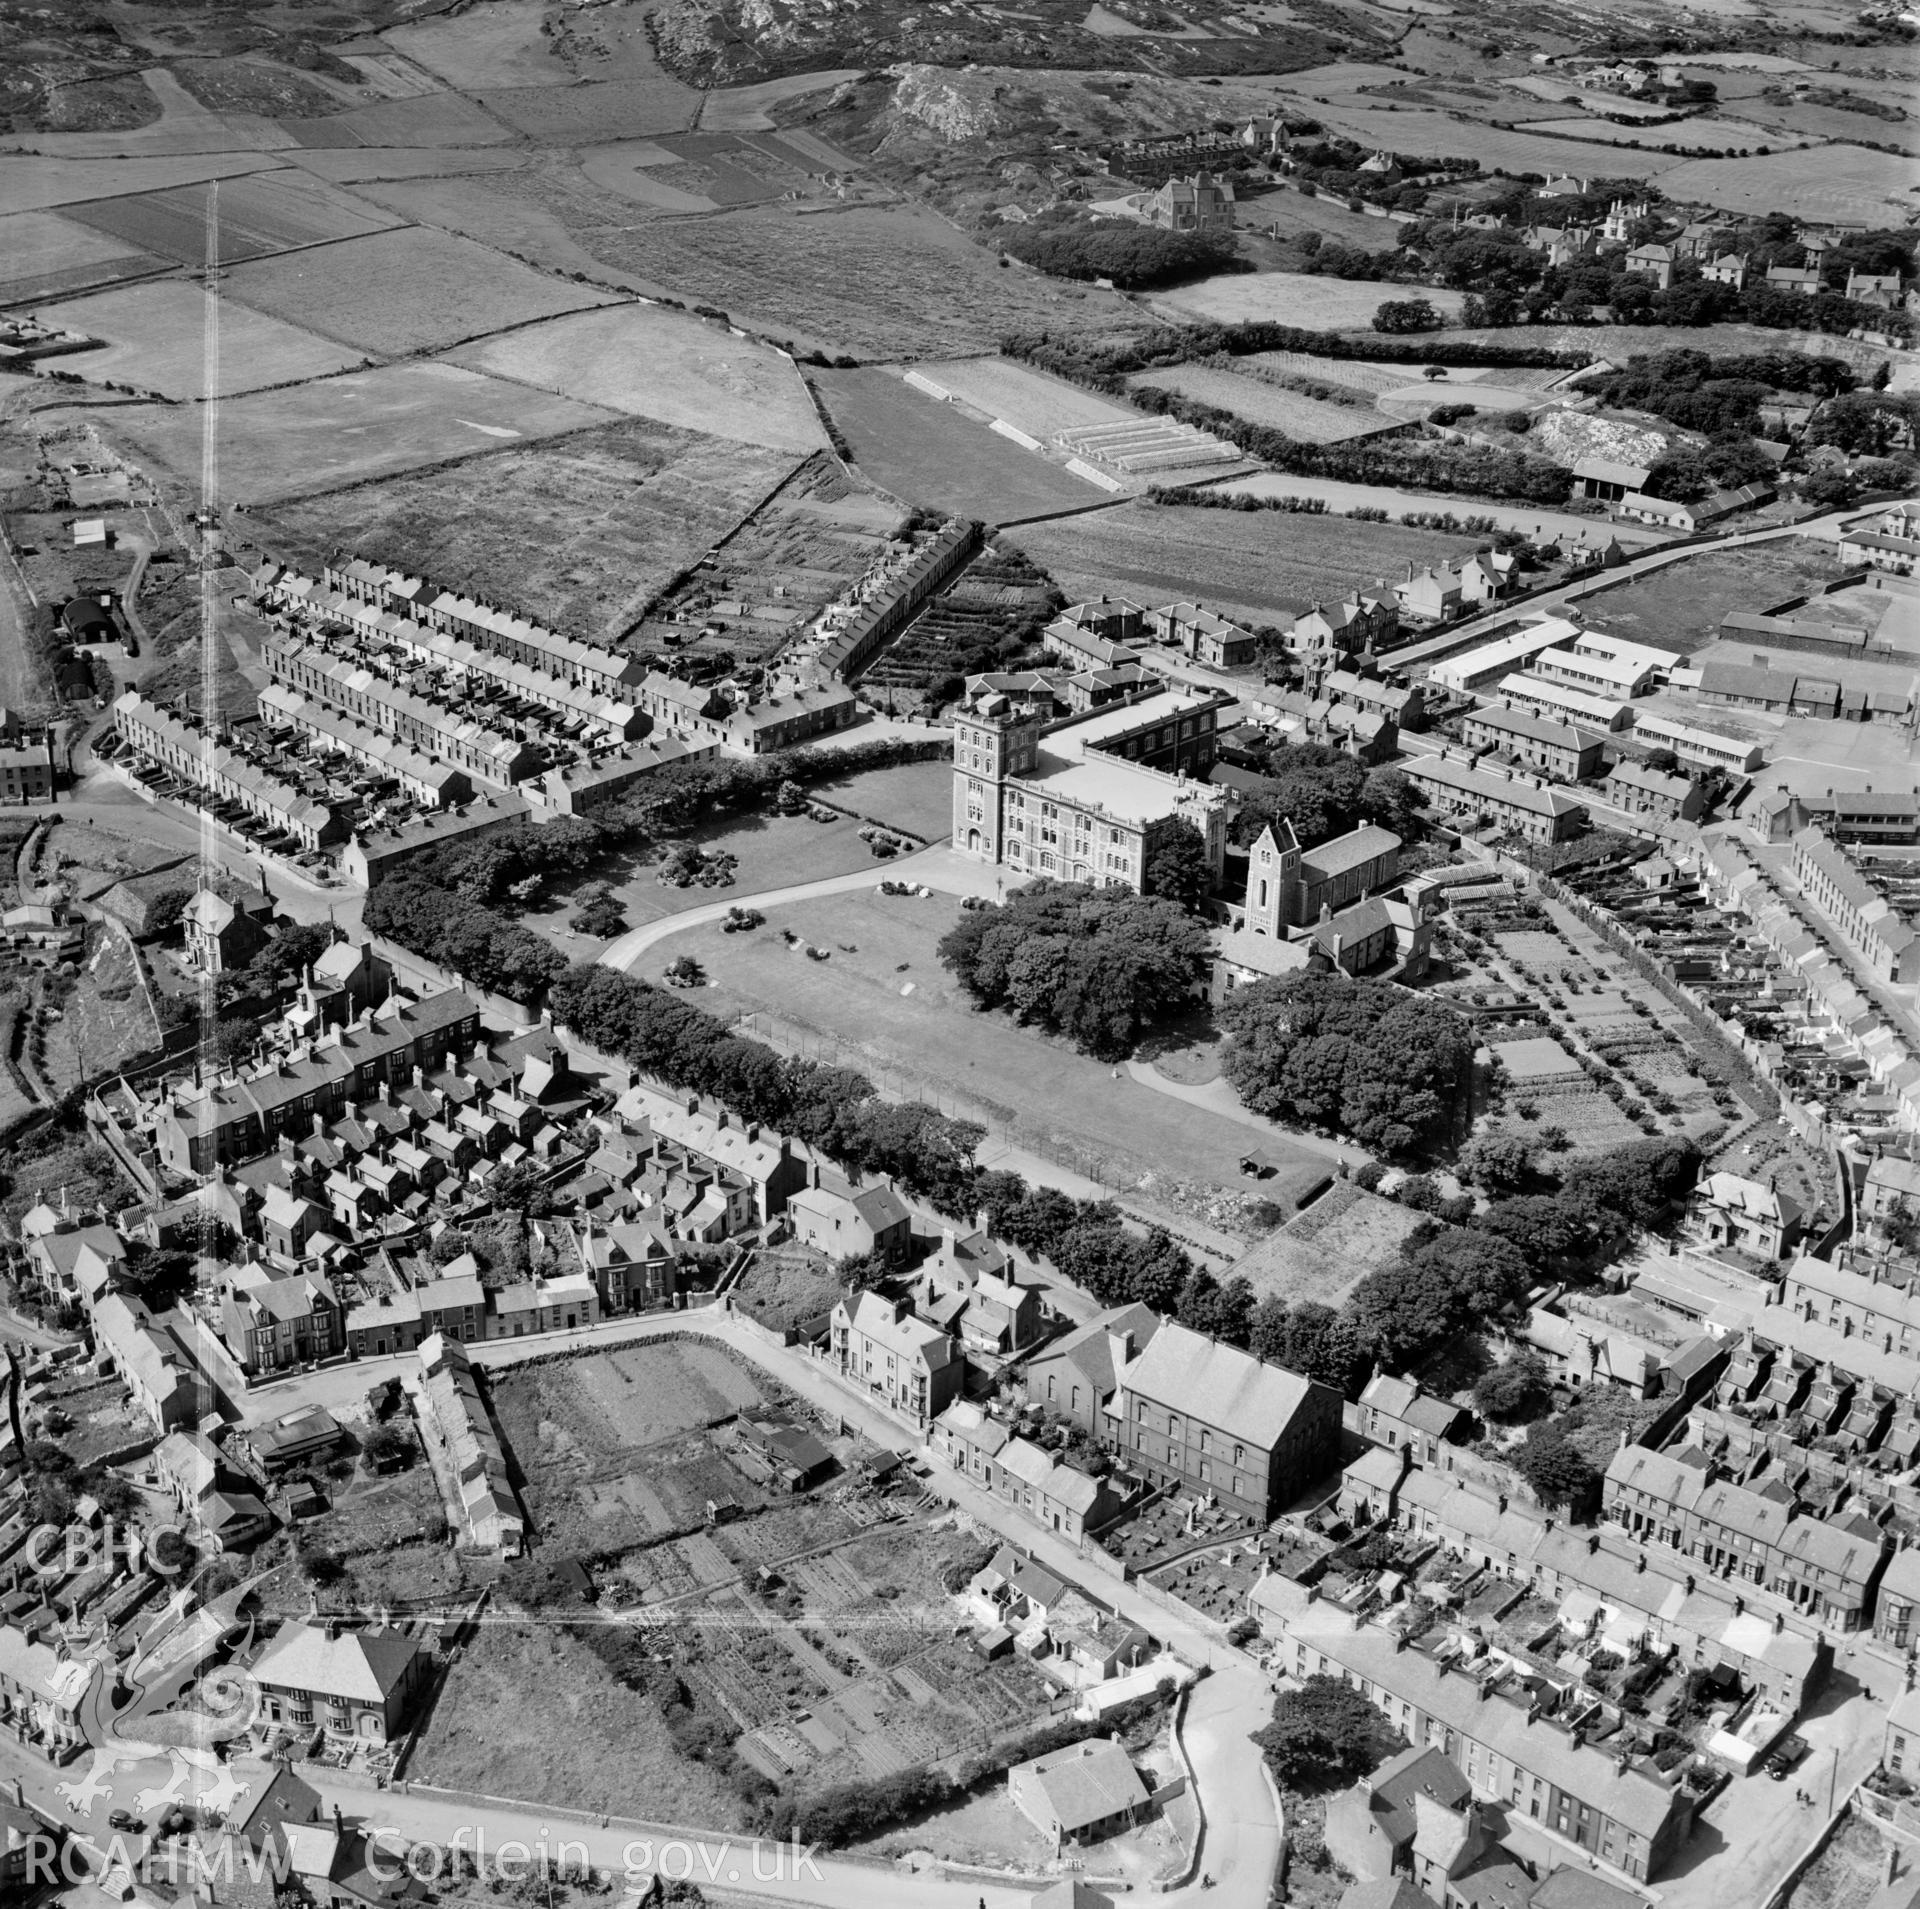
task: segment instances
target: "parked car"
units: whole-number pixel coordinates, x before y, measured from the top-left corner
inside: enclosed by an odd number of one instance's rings
[[[123,1809],[115,1809],[109,1813],[108,1822],[111,1829],[122,1832],[137,1833],[143,1831],[145,1826],[143,1820]]]
[[[1776,1781],[1782,1781],[1810,1755],[1810,1746],[1799,1735],[1785,1737],[1776,1745],[1767,1758],[1765,1766],[1770,1777]]]

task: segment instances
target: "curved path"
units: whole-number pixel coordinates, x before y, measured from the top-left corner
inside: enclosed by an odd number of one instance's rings
[[[725,891],[725,898],[646,922],[615,939],[598,957],[599,963],[628,973],[649,949],[678,932],[723,921],[733,909],[748,906],[764,909],[876,888],[883,879],[914,881],[952,895],[994,895],[1000,887],[993,871],[982,864],[967,862],[942,844],[909,855],[872,863],[871,867],[807,883],[753,892]]]

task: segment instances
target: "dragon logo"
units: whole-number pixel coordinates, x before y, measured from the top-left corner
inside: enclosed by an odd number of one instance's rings
[[[105,1690],[113,1668],[96,1658],[90,1672],[101,1684],[87,1713],[101,1727],[86,1774],[58,1785],[55,1791],[70,1814],[90,1816],[98,1804],[115,1799],[117,1781],[137,1771],[150,1778],[132,1793],[131,1809],[145,1819],[178,1806],[192,1809],[205,1820],[224,1820],[251,1789],[237,1781],[221,1747],[245,1738],[260,1715],[261,1697],[257,1682],[246,1672],[230,1665],[211,1666],[186,1688],[179,1707],[122,1721],[111,1713]],[[171,1681],[164,1665],[155,1665],[142,1680],[146,1691],[157,1692]],[[140,1709],[143,1700],[139,1696],[127,1709]]]

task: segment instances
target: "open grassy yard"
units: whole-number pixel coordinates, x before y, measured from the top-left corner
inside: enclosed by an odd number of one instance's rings
[[[1236,1164],[1256,1138],[1239,1123],[1169,1098],[999,1015],[976,1012],[938,964],[934,945],[960,913],[952,898],[900,899],[866,892],[770,910],[766,925],[750,935],[723,936],[714,926],[674,937],[649,954],[662,963],[684,951],[702,961],[715,985],[697,997],[702,1006],[725,1017],[750,1014],[814,1052],[874,1071],[882,1085],[986,1122],[996,1134],[1024,1147],[1053,1150],[1148,1198],[1167,1181],[1243,1191]],[[1322,1176],[1325,1163],[1276,1132],[1257,1145],[1280,1169],[1259,1191],[1285,1208],[1304,1185]],[[811,960],[779,939],[783,927],[830,951],[826,961]]]
[[[794,455],[686,432],[643,419],[620,419],[595,432],[576,428],[606,419],[601,411],[449,364],[398,367],[310,388],[321,395],[347,384],[407,380],[436,393],[449,408],[470,389],[535,418],[549,412],[574,432],[563,449],[528,445],[496,450],[480,471],[454,466],[311,498],[265,515],[261,539],[293,560],[313,564],[344,545],[370,558],[447,577],[583,639],[605,642],[628,630],[652,595],[731,530],[794,467]],[[439,427],[450,435],[458,419],[444,419]]]
[[[654,1700],[619,1683],[592,1652],[557,1628],[497,1605],[453,1667],[426,1720],[409,1772],[420,1781],[512,1798],[720,1828],[737,1827],[743,1819],[733,1790],[710,1769],[676,1753]]]
[[[1719,639],[1721,619],[1732,612],[1760,612],[1806,590],[1809,584],[1843,574],[1830,546],[1810,540],[1786,539],[1732,551],[1709,552],[1680,561],[1620,587],[1586,596],[1579,605],[1582,622],[1616,635],[1689,654]],[[1806,673],[1822,673],[1810,662]]]
[[[263,505],[500,449],[503,443],[577,431],[608,419],[604,411],[447,364],[403,363],[227,401],[219,412],[222,494],[238,506]],[[152,461],[178,479],[198,482],[204,426],[196,406],[119,408],[101,418],[102,435],[129,442],[138,458]],[[493,496],[493,486],[441,469],[431,481],[470,489],[477,498]],[[443,511],[434,518],[433,533],[440,548],[461,517]],[[365,505],[369,492],[355,491],[355,505]]]
[[[816,370],[808,373],[864,476],[903,500],[996,524],[1097,503],[1101,489],[911,386],[895,372],[872,367],[855,370]]]
[[[1095,597],[1106,591],[1150,601],[1195,597],[1227,613],[1241,612],[1262,623],[1303,610],[1316,598],[1335,600],[1341,592],[1399,574],[1404,563],[1431,564],[1460,553],[1460,536],[1326,515],[1185,509],[1131,503],[1059,523],[1024,526],[1010,538],[1073,598]]]
[[[771,350],[692,315],[647,303],[573,314],[463,347],[455,360],[480,370],[669,424],[766,447],[803,453],[825,448],[825,435],[792,362]]]
[[[1281,190],[1238,201],[1236,217],[1239,227],[1275,228],[1283,239],[1311,231],[1356,248],[1372,251],[1392,250],[1401,229],[1395,222],[1354,212],[1347,205],[1299,191]]]

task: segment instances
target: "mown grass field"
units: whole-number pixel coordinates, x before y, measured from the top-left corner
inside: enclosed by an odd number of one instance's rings
[[[1267,321],[1313,329],[1352,329],[1368,326],[1382,302],[1423,296],[1447,317],[1459,315],[1465,295],[1441,288],[1413,287],[1294,273],[1274,272],[1215,276],[1154,296],[1154,304],[1177,314],[1225,323]]]
[[[1185,365],[1138,374],[1130,383],[1171,390],[1204,403],[1218,406],[1253,422],[1278,428],[1297,440],[1314,443],[1338,442],[1378,431],[1396,422],[1374,409],[1322,401],[1234,371],[1206,365]]]

